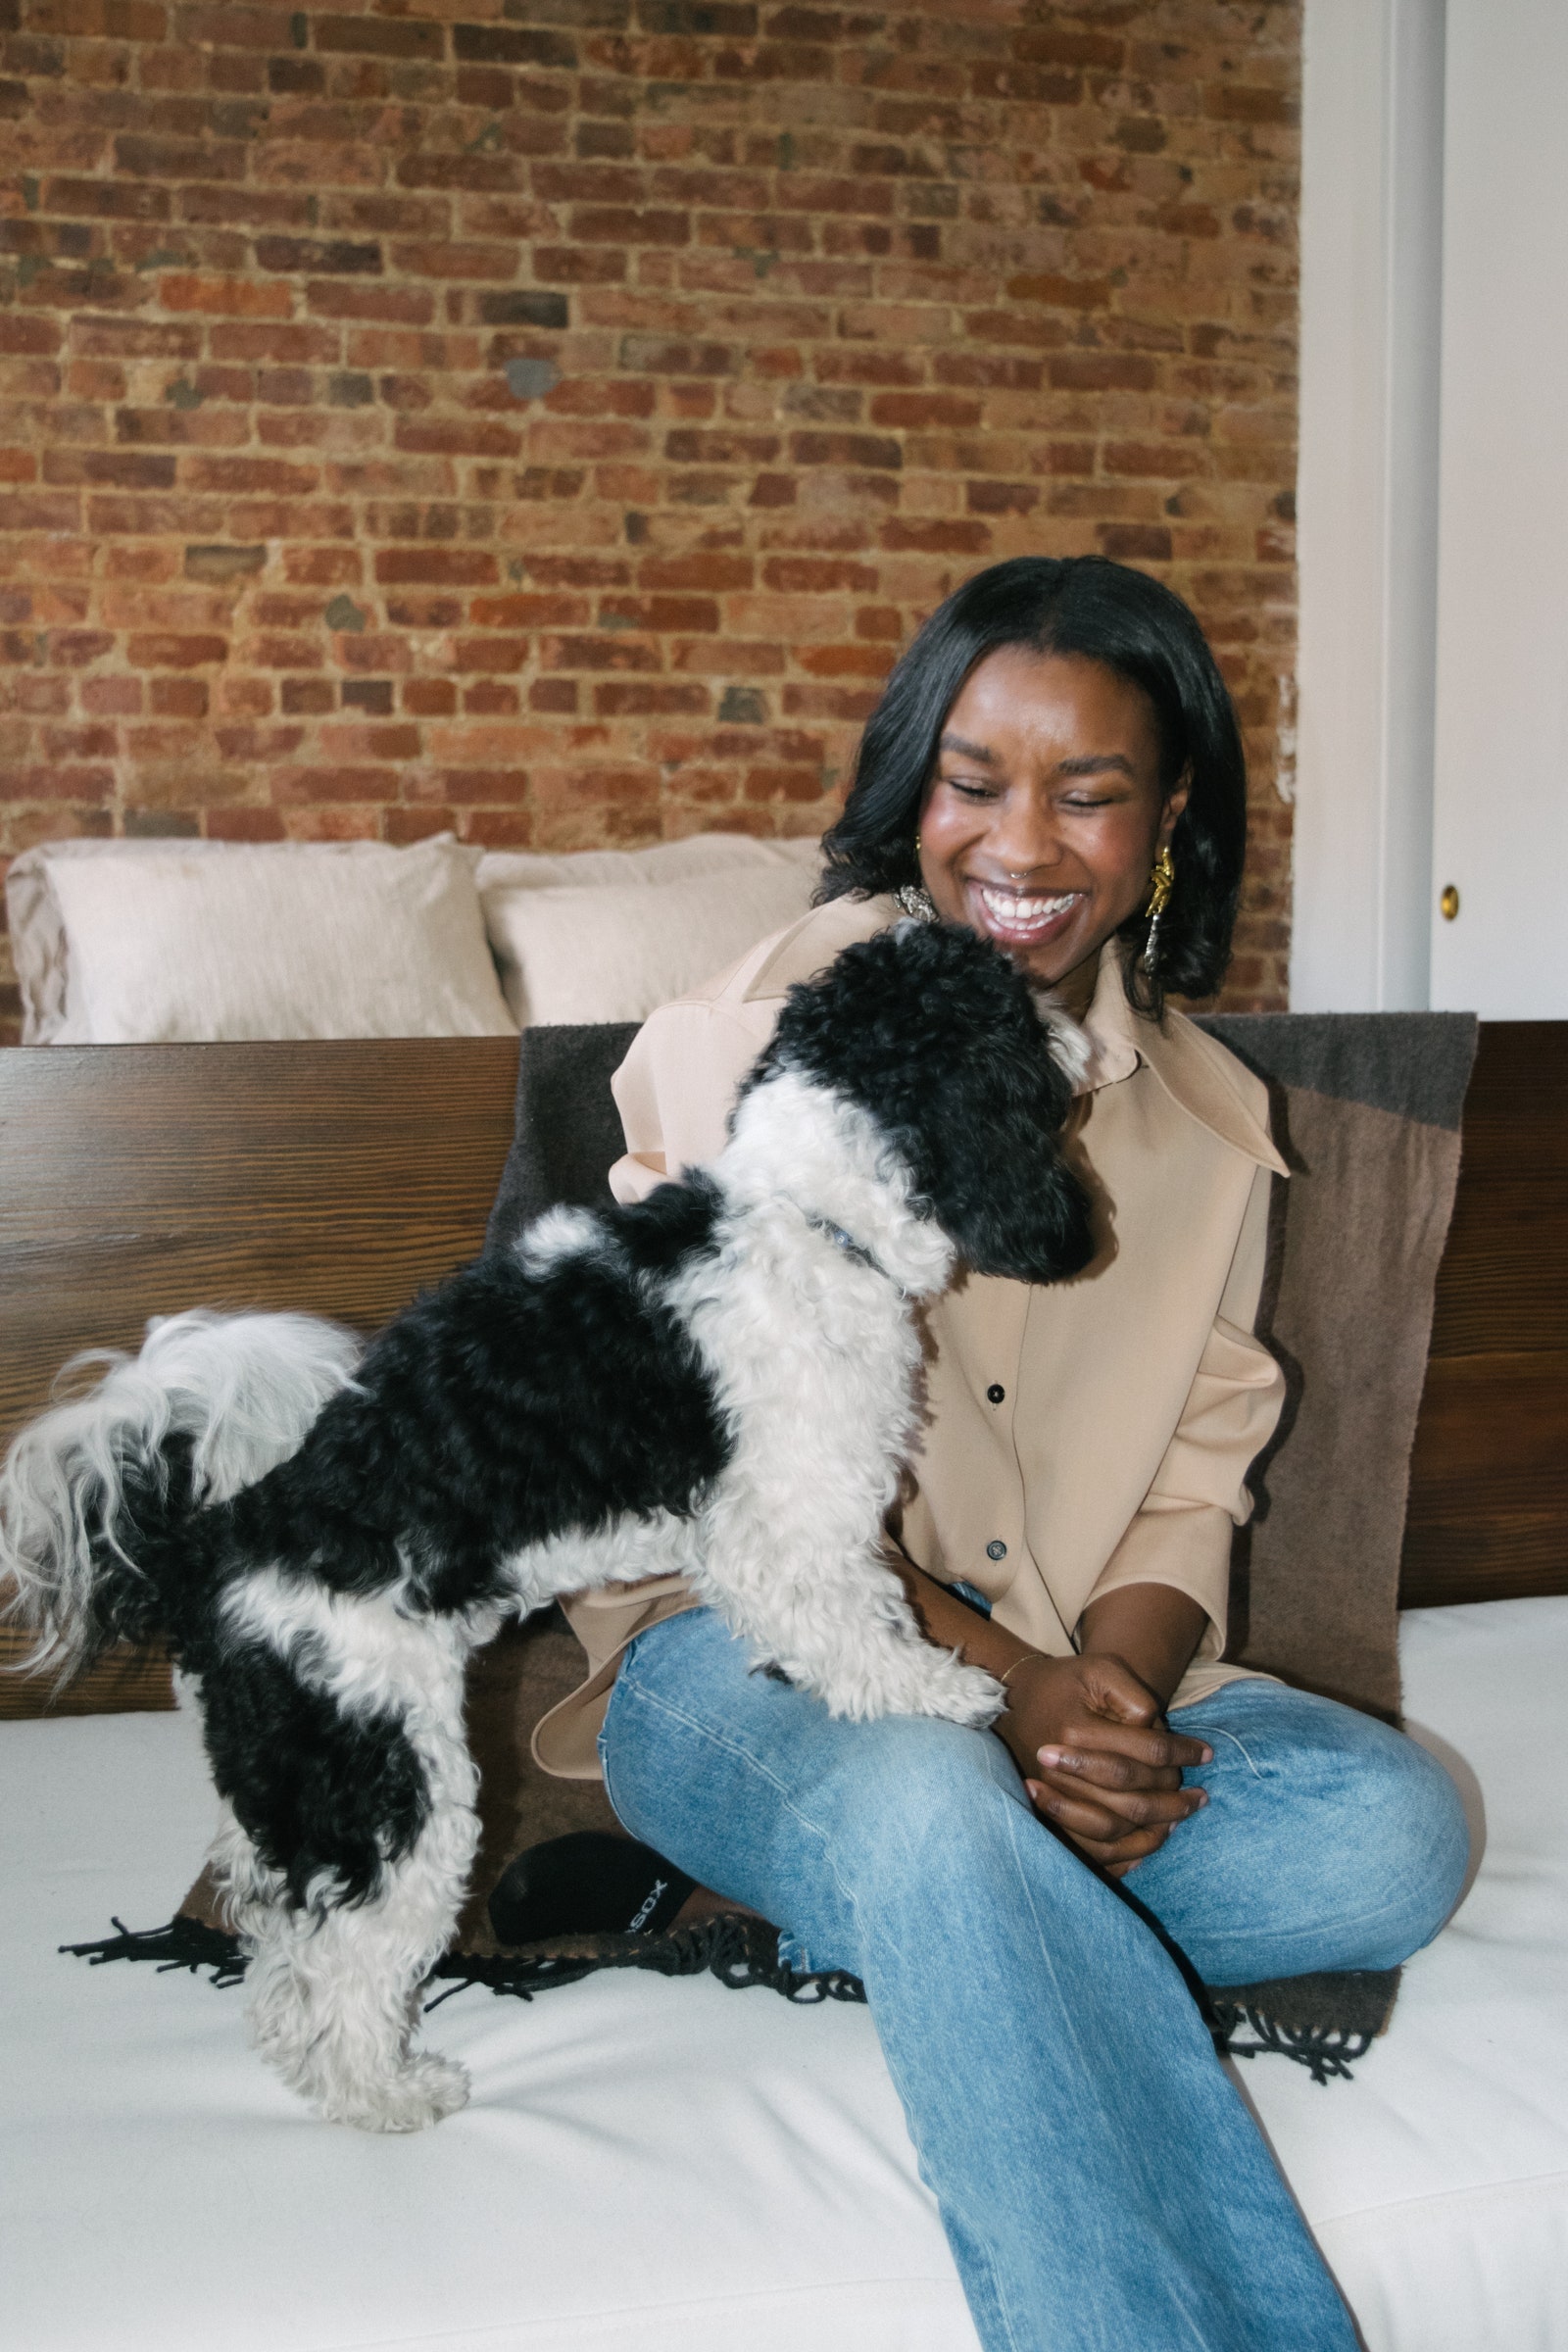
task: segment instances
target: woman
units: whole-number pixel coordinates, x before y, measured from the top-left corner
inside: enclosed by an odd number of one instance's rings
[[[1435,1934],[1458,1893],[1467,1843],[1456,1792],[1423,1751],[1377,1722],[1221,1664],[1231,1529],[1250,1509],[1244,1476],[1279,1415],[1282,1376],[1254,1336],[1273,1152],[1261,1087],[1218,1046],[1163,1006],[1164,994],[1210,995],[1225,972],[1244,853],[1246,777],[1233,709],[1195,619],[1176,596],[1137,572],[1089,558],[1004,563],[961,587],[914,639],[870,721],[814,912],[646,1025],[616,1082],[630,1151],[612,1179],[624,1199],[718,1150],[734,1084],[767,1037],[785,987],[906,910],[989,936],[1082,1020],[1092,1049],[1071,1149],[1099,1202],[1101,1247],[1087,1274],[1047,1291],[970,1277],[930,1313],[930,1426],[894,1544],[929,1636],[1004,1678],[1008,1705],[991,1735],[910,1718],[846,1725],[786,1685],[748,1673],[745,1652],[672,1582],[573,1606],[595,1675],[539,1734],[542,1760],[580,1769],[608,1689],[598,1751],[621,1821],[699,1879],[779,1923],[795,1965],[859,1975],[987,2352],[1326,2351],[1354,2343],[1350,2322],[1210,2041],[1164,1938],[1210,1984],[1398,1963]]]

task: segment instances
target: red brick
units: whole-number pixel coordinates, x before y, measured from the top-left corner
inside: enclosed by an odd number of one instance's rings
[[[506,629],[573,628],[586,624],[591,613],[587,597],[558,592],[525,593],[518,592],[491,598],[474,598],[467,616],[476,627]]]
[[[761,577],[766,587],[787,594],[876,590],[880,578],[875,566],[844,559],[800,556],[773,558],[763,564]]]
[[[690,216],[684,211],[638,211],[623,207],[578,206],[571,210],[567,224],[569,236],[584,243],[638,247],[685,247],[690,241]]]
[[[126,488],[172,488],[175,475],[175,459],[171,456],[155,456],[109,450],[54,449],[45,453],[45,476],[50,482],[89,482]]]
[[[182,676],[156,676],[148,684],[148,707],[155,715],[200,718],[206,715],[209,705],[209,688],[205,680]]]
[[[312,46],[318,52],[336,52],[434,62],[445,56],[444,26],[436,23],[384,20],[361,16],[337,17],[313,14],[308,18]]]
[[[1048,364],[1049,379],[1054,388],[1091,392],[1134,391],[1147,392],[1154,388],[1156,377],[1154,363],[1145,356],[1074,351],[1054,356]]]
[[[75,531],[80,521],[79,499],[65,492],[53,496],[28,492],[0,494],[0,531],[62,533]]]
[[[114,142],[118,168],[130,174],[167,183],[193,180],[234,181],[245,175],[246,150],[240,143],[218,144],[122,132]]]
[[[383,549],[374,556],[375,578],[385,584],[417,582],[453,585],[488,585],[498,577],[496,557],[490,551],[417,547]]]
[[[223,662],[228,654],[228,640],[222,637],[207,634],[149,633],[131,636],[127,646],[127,656],[133,666],[144,669],[175,669],[207,665]]]
[[[1293,126],[1299,122],[1299,102],[1295,92],[1235,82],[1215,85],[1204,93],[1206,103],[1214,116],[1223,121]]]
[[[961,555],[979,559],[987,553],[990,543],[989,526],[978,520],[920,520],[895,516],[881,525],[880,542],[889,551],[917,551],[930,554]]]
[[[433,419],[399,417],[395,430],[396,447],[411,453],[502,458],[517,456],[521,446],[521,435],[517,429],[494,420],[460,421],[446,418]]]
[[[19,766],[8,780],[8,796],[19,802],[43,801],[101,803],[108,801],[114,788],[114,771],[110,766],[52,763],[46,766]]]
[[[58,321],[48,318],[11,313],[0,315],[0,354],[52,354],[61,349],[63,330]]]
[[[57,630],[50,633],[46,640],[49,661],[55,665],[74,668],[86,666],[114,649],[115,639],[109,632],[98,630]]]
[[[545,669],[626,670],[657,670],[662,666],[660,649],[639,639],[613,634],[603,635],[550,635],[540,640],[539,662]]]
[[[797,466],[828,466],[899,469],[904,463],[902,446],[890,437],[849,432],[797,432],[790,437],[789,455]]]
[[[605,717],[706,715],[710,700],[708,688],[692,683],[626,681],[606,681],[593,687],[593,706],[597,715]],[[556,707],[535,703],[534,708]],[[541,681],[541,688],[556,681]]]
[[[160,294],[167,310],[203,312],[226,318],[286,318],[291,315],[293,296],[287,287],[237,277],[210,277],[171,272],[160,278]]]
[[[205,821],[207,838],[231,842],[268,843],[280,842],[286,838],[284,821],[277,811],[270,808],[230,807],[207,811]]]
[[[980,421],[981,402],[954,392],[881,392],[870,401],[869,419],[873,424],[900,429],[967,428]]]
[[[143,684],[139,677],[104,675],[83,680],[80,689],[81,709],[89,714],[111,716],[134,716],[141,711],[143,700]]]
[[[397,799],[399,772],[397,768],[374,764],[335,766],[314,763],[308,766],[280,767],[271,772],[270,787],[279,804],[352,802],[377,806]]]
[[[797,663],[809,674],[819,678],[864,676],[879,678],[885,675],[894,658],[893,649],[883,644],[858,642],[852,644],[815,645],[797,649]]]
[[[1151,568],[1192,598],[1231,678],[1253,768],[1256,820],[1235,977],[1246,1002],[1284,1001],[1291,815],[1274,783],[1293,650],[1293,129],[1299,90],[1298,9],[1260,10],[1239,48],[1228,0],[1128,0],[1087,12],[918,1],[889,18],[788,0],[601,0],[539,11],[337,0],[327,14],[238,0],[46,0],[1,4],[0,114],[16,104],[29,178],[0,235],[26,279],[0,314],[1,798],[10,849],[52,829],[412,841],[449,824],[467,840],[555,847],[644,841],[717,823],[767,834],[818,823],[894,653],[946,591],[994,555],[1090,547]],[[506,364],[551,356],[560,378],[544,398],[514,397]]]
[[[383,264],[379,243],[345,240],[322,240],[271,235],[255,239],[255,254],[258,267],[269,272],[300,274],[379,274]]]
[[[1006,279],[1004,290],[1009,300],[1022,304],[1036,304],[1052,308],[1064,308],[1102,312],[1110,307],[1111,281],[1103,277],[1081,278],[1063,274],[1044,273],[1018,273]]]
[[[1102,523],[1096,528],[1100,552],[1120,561],[1137,564],[1149,562],[1170,563],[1172,535],[1168,527],[1127,523]]]

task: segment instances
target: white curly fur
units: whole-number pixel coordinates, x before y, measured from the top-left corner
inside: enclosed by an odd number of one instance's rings
[[[17,1584],[8,1611],[38,1633],[28,1668],[70,1675],[85,1642],[93,1576],[89,1542],[116,1525],[125,1464],[131,1456],[153,1463],[167,1438],[185,1435],[194,1441],[192,1470],[196,1495],[211,1504],[223,1501],[294,1453],[328,1398],[350,1382],[364,1346],[353,1334],[318,1319],[295,1314],[221,1314],[200,1309],[151,1321],[139,1354],[97,1349],[71,1359],[56,1385],[102,1366],[102,1377],[90,1393],[63,1402],[17,1438],[0,1472],[0,1563]]]

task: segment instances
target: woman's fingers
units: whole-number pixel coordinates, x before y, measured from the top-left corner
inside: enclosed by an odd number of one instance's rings
[[[1112,1876],[1120,1877],[1126,1870],[1160,1847],[1171,1834],[1172,1823],[1161,1823],[1131,1831],[1121,1824],[1108,1826],[1104,1834],[1098,1835],[1069,1827],[1051,1811],[1046,1800],[1051,1793],[1039,1784],[1029,1783],[1025,1785],[1039,1811],[1084,1855]]]
[[[1114,1839],[1129,1832],[1158,1827],[1164,1830],[1189,1818],[1207,1801],[1201,1790],[1179,1788],[1168,1790],[1123,1789],[1091,1791],[1080,1787],[1064,1788],[1054,1775],[1026,1783],[1038,1810],[1076,1838]]]
[[[1199,1748],[1196,1742],[1184,1743],[1196,1751],[1191,1758],[1168,1762],[1160,1760],[1158,1751],[1145,1755],[1130,1755],[1117,1748],[1088,1748],[1066,1743],[1047,1744],[1037,1751],[1037,1761],[1046,1772],[1064,1775],[1076,1783],[1095,1789],[1175,1789],[1181,1786],[1183,1762],[1195,1764],[1209,1761],[1209,1751]]]

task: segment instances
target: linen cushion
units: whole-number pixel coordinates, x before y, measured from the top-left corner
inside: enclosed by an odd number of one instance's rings
[[[278,845],[77,843],[47,845],[17,859],[8,878],[8,899],[28,1044],[103,1044],[265,1039],[510,1034],[513,1029],[487,949],[471,853],[447,835],[403,850],[375,843]]]
[[[509,1005],[518,1026],[640,1020],[808,909],[815,876],[814,844],[810,863],[798,855],[734,858],[684,870],[666,861],[632,880],[612,881],[590,875],[573,884],[481,881],[487,928]]]
[[[820,843],[814,836],[788,841],[762,841],[744,834],[712,833],[654,844],[637,850],[607,849],[551,855],[515,852],[484,852],[478,861],[477,880],[482,900],[493,891],[571,887],[662,885],[694,876],[723,874],[744,866],[803,869],[814,876],[821,864]]]

